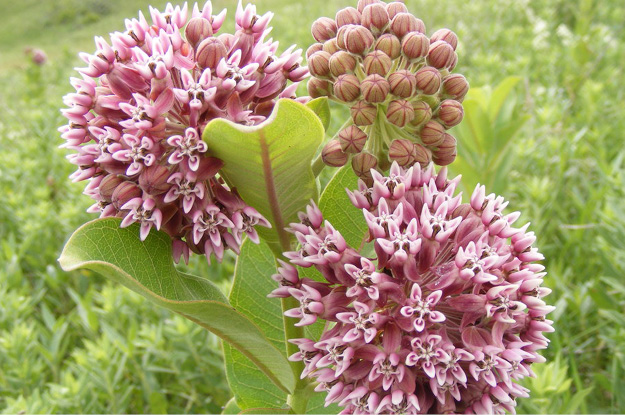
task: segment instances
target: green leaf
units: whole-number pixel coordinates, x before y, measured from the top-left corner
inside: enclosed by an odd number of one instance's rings
[[[315,392],[313,391],[308,402],[307,411],[308,414],[337,414],[342,410],[336,403],[332,404],[325,408],[325,399],[328,393],[322,392]]]
[[[313,110],[317,115],[321,121],[323,126],[326,132],[330,124],[331,118],[330,108],[327,97],[320,97],[312,100],[307,103],[306,106]]]
[[[516,85],[521,81],[521,77],[507,77],[496,87],[491,96],[489,104],[489,118],[494,122],[498,117],[502,107],[509,97]]]
[[[223,408],[223,409],[221,413],[223,415],[233,415],[238,414],[242,411],[241,410],[237,405],[236,400],[233,396],[226,404]]]
[[[239,413],[242,414],[262,414],[260,415],[267,414],[286,414],[290,413],[290,409],[280,408],[251,408],[249,409],[243,410]]]
[[[282,351],[286,351],[281,303],[278,299],[266,297],[277,285],[271,278],[272,274],[276,273],[276,263],[271,251],[265,241],[258,245],[247,239],[243,244],[236,264],[234,281],[229,297],[231,305],[254,322],[277,349]],[[244,355],[228,345],[224,344],[224,355],[226,363],[226,372],[230,387],[234,394],[239,407],[244,410],[251,408],[269,408],[280,407],[286,403],[286,394],[270,382],[266,375],[261,371]]]
[[[266,121],[256,126],[244,126],[222,119],[215,119],[208,124],[203,134],[203,138],[208,145],[210,153],[224,161],[224,165],[220,172],[228,184],[236,188],[246,203],[254,207],[272,223],[272,229],[259,228],[258,232],[269,244],[272,250],[278,254],[289,248],[292,237],[283,228],[297,219],[297,213],[305,208],[311,199],[317,199],[317,187],[311,167],[311,162],[324,136],[323,125],[315,113],[304,105],[288,99],[283,99],[278,101],[272,114]]]
[[[170,238],[163,232],[152,231],[143,243],[139,238],[139,228],[136,224],[124,229],[119,228],[120,220],[116,218],[92,220],[75,231],[65,246],[59,260],[61,267],[67,271],[84,268],[94,271],[122,284],[157,304],[182,315],[216,334],[236,348],[254,363],[269,378],[285,392],[294,390],[295,381],[289,363],[281,352],[265,336],[257,325],[230,305],[218,287],[206,279],[178,272],[173,264]]]
[[[358,251],[368,230],[362,211],[354,206],[346,193],[346,189],[353,190],[358,189],[358,180],[350,165],[346,165],[337,171],[328,184],[323,192],[319,202],[319,207],[323,214],[324,218],[330,222],[336,229],[340,231],[349,245]]]

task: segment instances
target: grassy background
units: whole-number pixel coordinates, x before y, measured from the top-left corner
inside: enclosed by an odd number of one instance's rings
[[[77,52],[94,50],[93,36],[123,29],[123,18],[133,17],[146,3],[136,0],[99,0],[19,1],[0,0],[0,109],[0,364],[0,410],[8,413],[217,412],[229,398],[218,339],[184,319],[154,307],[133,293],[86,272],[64,274],[55,263],[63,243],[72,230],[92,217],[84,212],[90,201],[80,194],[83,186],[66,180],[73,167],[63,159],[66,153],[56,147],[62,142],[55,128],[64,123],[59,111],[62,96],[71,90],[68,80],[78,62]],[[525,0],[511,1],[416,0],[407,2],[411,11],[426,22],[429,34],[439,27],[451,27],[460,37],[458,72],[465,74],[473,87],[485,93],[472,95],[479,104],[488,104],[488,86],[496,86],[512,75],[523,79],[506,99],[511,110],[504,121],[527,120],[516,134],[500,128],[496,138],[507,142],[509,171],[498,189],[533,227],[549,273],[545,284],[555,290],[548,300],[558,306],[553,316],[557,330],[546,353],[550,363],[535,367],[538,377],[524,383],[532,389],[532,398],[520,401],[520,411],[528,413],[558,413],[581,412],[618,413],[625,412],[625,280],[625,231],[624,182],[625,80],[621,69],[625,53],[625,3],[615,0]],[[311,41],[308,27],[317,16],[333,16],[336,10],[352,3],[338,0],[319,1],[261,0],[257,2],[260,12],[275,11],[273,36],[285,47],[295,42],[305,48]],[[221,268],[196,260],[190,267],[225,286],[233,265],[230,257]],[[51,59],[44,67],[33,66],[23,52],[26,47],[43,48]],[[226,29],[232,27],[233,0],[215,0],[214,7],[231,9]],[[160,0],[151,3],[162,8],[165,2]]]

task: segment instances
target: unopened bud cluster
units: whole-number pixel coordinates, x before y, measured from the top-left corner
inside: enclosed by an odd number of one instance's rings
[[[332,166],[344,165],[352,154],[352,167],[358,176],[371,182],[370,168],[378,167],[385,171],[393,160],[406,167],[419,163],[426,165],[431,161],[439,165],[449,165],[456,158],[456,139],[446,131],[460,122],[463,116],[462,101],[469,87],[463,75],[451,73],[457,62],[457,36],[449,29],[442,29],[427,37],[424,23],[409,12],[402,2],[385,3],[378,0],[359,0],[357,8],[349,7],[339,11],[333,19],[325,17],[319,19],[312,25],[312,34],[316,41],[307,51],[309,67],[312,77],[307,84],[311,97],[328,96],[349,106],[353,124],[340,132],[337,138],[326,145],[322,154],[325,162]]]
[[[168,5],[163,13],[150,7],[152,23],[148,22],[140,12],[139,19],[126,20],[127,31],[111,33],[110,43],[100,37],[96,38],[97,50],[93,55],[80,54],[88,66],[78,69],[82,77],[70,80],[77,91],[66,96],[64,101],[69,108],[62,111],[70,123],[60,128],[66,147],[76,152],[67,158],[79,168],[72,176],[75,181],[90,180],[84,192],[96,201],[89,211],[100,212],[102,217],[115,216],[123,218],[122,226],[140,222],[142,239],[146,238],[151,228],[164,229],[172,238],[176,260],[192,251],[221,259],[226,248],[238,251],[244,233],[257,242],[256,226],[270,225],[254,208],[247,205],[218,175],[223,161],[209,156],[210,150],[202,138],[205,127],[212,119],[223,118],[246,125],[259,124],[270,114],[277,98],[293,98],[297,83],[307,76],[308,69],[300,65],[302,51],[291,47],[281,54],[277,53],[278,43],[269,38],[271,13],[258,16],[254,5],[237,6],[235,34],[217,34],[225,18],[225,10],[213,16],[210,0],[200,9],[196,3],[192,9]]]

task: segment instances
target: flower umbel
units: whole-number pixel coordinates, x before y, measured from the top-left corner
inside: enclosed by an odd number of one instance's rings
[[[325,282],[300,277],[296,267],[283,262],[275,279],[283,285],[271,294],[276,297],[294,297],[302,305],[284,314],[299,319],[296,325],[309,325],[321,319],[327,323],[320,339],[291,339],[301,350],[290,358],[303,361],[306,366],[302,376],[318,380],[317,391],[327,391],[326,404],[337,403],[345,413],[493,413],[515,412],[516,398],[528,396],[529,391],[514,381],[532,374],[531,364],[545,360],[537,353],[549,344],[543,333],[554,331],[545,316],[554,309],[541,299],[552,291],[541,287],[545,268],[537,262],[544,258],[533,245],[536,237],[524,227],[512,227],[519,216],[518,212],[503,214],[507,203],[499,196],[485,194],[484,186],[477,186],[469,203],[461,203],[461,196],[453,196],[459,178],[448,180],[445,167],[437,175],[432,165],[404,169],[394,162],[387,177],[373,171],[373,186],[360,182],[358,191],[348,192],[355,207],[362,210],[369,229],[368,243],[361,253],[346,244],[339,231],[326,221],[317,207],[312,204],[291,229],[302,246],[299,251],[284,253],[294,266],[318,269]]]
[[[136,222],[141,224],[141,238],[145,239],[152,228],[164,230],[172,237],[175,257],[188,259],[189,250],[221,259],[226,248],[238,251],[244,233],[258,242],[255,226],[271,226],[256,210],[245,203],[218,175],[223,162],[210,156],[210,150],[201,138],[204,128],[212,119],[223,118],[246,125],[255,125],[266,119],[278,98],[293,98],[297,83],[308,75],[307,67],[301,66],[302,53],[293,46],[278,54],[278,43],[269,38],[271,13],[259,16],[254,5],[238,6],[235,16],[236,32],[217,35],[227,11],[214,14],[209,0],[202,6],[166,6],[164,13],[150,7],[152,24],[140,13],[138,19],[126,20],[126,31],[111,33],[109,42],[100,36],[96,38],[97,51],[93,54],[80,54],[87,66],[78,69],[80,77],[70,79],[77,92],[66,95],[64,101],[68,108],[62,111],[70,123],[60,128],[66,147],[76,152],[67,158],[79,168],[71,177],[75,181],[90,180],[84,192],[96,201],[89,211],[100,212],[101,217],[114,216],[123,218],[122,227]]]
[[[451,74],[457,63],[458,37],[449,29],[441,29],[428,36],[423,22],[410,13],[402,2],[385,3],[379,0],[359,0],[357,8],[349,7],[339,11],[333,19],[325,17],[319,19],[312,25],[312,34],[317,42],[308,49],[307,55],[312,76],[307,86],[311,97],[327,96],[350,107],[352,125],[348,125],[337,137],[344,157],[337,156],[338,145],[332,139],[325,148],[337,149],[331,156],[324,157],[324,161],[333,166],[346,164],[350,155],[363,152],[375,161],[372,165],[386,171],[393,160],[403,166],[408,167],[418,162],[425,166],[431,161],[439,165],[447,165],[454,161],[456,154],[456,139],[445,131],[461,122],[463,115],[462,101],[468,90],[468,83],[461,74]],[[369,170],[360,168],[362,156],[353,155],[352,165],[356,174],[370,184],[372,180]],[[363,136],[358,146],[352,145],[351,137]]]

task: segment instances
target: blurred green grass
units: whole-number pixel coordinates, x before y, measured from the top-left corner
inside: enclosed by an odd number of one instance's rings
[[[55,262],[64,241],[75,228],[92,217],[84,212],[90,201],[80,194],[83,186],[66,180],[72,169],[57,146],[62,142],[55,128],[64,123],[59,111],[75,66],[81,65],[76,53],[93,50],[93,36],[123,29],[123,19],[135,17],[140,8],[148,15],[146,2],[134,0],[98,0],[20,1],[0,0],[3,23],[0,27],[0,315],[0,410],[7,413],[218,412],[230,395],[222,371],[221,351],[216,338],[183,319],[149,305],[136,295],[87,272],[63,273]],[[580,0],[461,1],[407,0],[408,8],[426,23],[429,34],[439,27],[451,27],[460,37],[458,72],[466,75],[475,91],[471,96],[477,107],[488,107],[488,91],[512,75],[522,79],[506,98],[507,112],[492,139],[507,144],[506,175],[481,179],[493,183],[536,232],[549,274],[545,284],[554,290],[548,301],[557,306],[551,347],[545,353],[550,362],[536,367],[537,378],[524,383],[533,390],[531,398],[518,401],[522,413],[625,412],[625,313],[625,228],[624,185],[625,77],[621,74],[625,53],[625,4],[618,1]],[[285,47],[295,42],[305,49],[311,42],[309,26],[318,16],[333,16],[337,9],[353,4],[341,0],[298,2],[283,0],[258,0],[259,12],[274,11],[273,36]],[[233,264],[230,257],[223,266],[208,266],[197,258],[191,265],[194,271],[225,285]],[[23,52],[26,47],[43,48],[51,59],[44,67],[33,66]],[[231,29],[235,0],[213,2],[215,9],[230,8],[225,29]],[[498,174],[475,166],[464,168],[466,177]],[[527,120],[514,136],[504,126],[522,118]],[[151,4],[162,9],[166,1],[159,0]],[[462,156],[464,144],[462,135],[458,150]],[[491,157],[487,149],[480,157]]]

